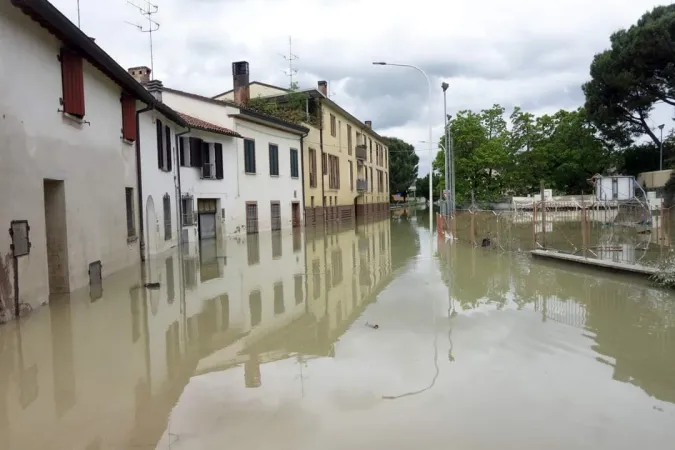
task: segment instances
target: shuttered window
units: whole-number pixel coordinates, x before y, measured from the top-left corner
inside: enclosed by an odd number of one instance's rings
[[[269,144],[269,156],[270,176],[279,176],[279,157],[278,146],[274,144]]]
[[[85,113],[84,88],[83,60],[80,55],[68,49],[63,48],[60,53],[62,74],[62,92],[63,110],[64,112],[80,118],[84,117]]]
[[[164,230],[165,240],[170,240],[172,237],[172,228],[171,205],[171,201],[168,193],[163,196],[163,208]]]
[[[185,148],[185,138],[183,137],[178,137],[177,140],[178,140],[179,162],[180,166],[184,167],[185,165],[186,167]]]
[[[215,163],[215,169],[216,179],[220,180],[224,178],[223,155],[222,144],[218,143],[214,143]]]
[[[202,168],[202,143],[201,139],[197,138],[190,138],[190,167],[195,167]]]
[[[165,132],[164,150],[165,152],[165,162],[166,160],[165,169],[167,171],[172,171],[172,163],[171,140],[171,130],[167,124],[164,128]]]
[[[244,160],[245,172],[252,174],[256,173],[255,152],[255,142],[252,140],[244,140]]]
[[[290,166],[291,173],[291,177],[296,178],[300,177],[299,176],[299,171],[298,150],[296,149],[291,149],[290,152],[290,160],[291,168]]]
[[[258,218],[257,205],[254,201],[246,204],[246,222],[247,234],[254,234],[258,233]]]
[[[157,148],[158,162],[158,166],[160,170],[164,170],[165,164],[164,158],[163,137],[163,128],[161,120],[157,119],[156,122],[156,134]]]
[[[121,99],[122,125],[122,135],[123,139],[133,142],[137,139],[136,120],[136,102],[135,98],[123,92]]]

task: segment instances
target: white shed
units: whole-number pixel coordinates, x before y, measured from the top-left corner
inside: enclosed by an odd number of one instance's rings
[[[594,177],[595,183],[595,189],[596,199],[600,201],[623,201],[635,199],[635,184],[634,177],[621,175],[609,176],[604,177],[598,175]]]

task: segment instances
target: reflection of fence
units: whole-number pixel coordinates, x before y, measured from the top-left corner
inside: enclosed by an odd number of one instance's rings
[[[472,209],[459,211],[453,216],[438,216],[438,229],[455,239],[476,245],[504,251],[527,251],[535,249],[548,249],[593,258],[647,265],[656,265],[666,260],[671,250],[672,237],[671,219],[675,214],[675,208],[651,209],[640,201],[617,202],[535,201],[528,204],[515,204],[511,211],[496,211]]]

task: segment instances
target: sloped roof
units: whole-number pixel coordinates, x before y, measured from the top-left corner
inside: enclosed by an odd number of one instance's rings
[[[192,129],[196,129],[204,131],[211,132],[228,136],[240,138],[243,138],[243,136],[236,132],[227,128],[219,126],[183,113],[178,113],[181,117]]]

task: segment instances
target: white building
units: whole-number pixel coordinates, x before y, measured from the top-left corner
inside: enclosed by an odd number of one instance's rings
[[[138,141],[137,111],[148,105],[170,112],[85,34],[46,0],[14,0],[0,3],[0,189],[0,228],[7,230],[13,221],[19,234],[23,223],[29,225],[29,253],[17,258],[18,272],[12,270],[12,239],[7,232],[0,233],[0,310],[11,308],[14,302],[14,287],[18,288],[18,300],[34,307],[46,303],[50,295],[70,292],[99,280],[101,275],[107,275],[139,261],[138,180],[140,176],[137,163]],[[24,242],[15,234],[17,245],[25,250]],[[19,281],[16,287],[12,281],[16,275]]]
[[[302,126],[251,110],[234,103],[221,101],[173,89],[164,88],[162,95],[164,103],[179,112],[219,128],[233,131],[233,138],[222,140],[223,162],[223,179],[216,183],[209,179],[195,178],[193,168],[181,168],[181,185],[184,193],[194,192],[193,206],[197,211],[199,198],[209,199],[208,213],[220,213],[220,225],[216,223],[216,230],[230,236],[262,231],[291,229],[302,225],[303,197],[302,163],[303,141],[309,130]],[[248,74],[248,64],[244,62],[233,63],[234,83],[240,99],[249,95]],[[215,144],[215,135],[224,134],[211,132],[208,136],[196,133],[193,137],[203,139],[213,148]]]

